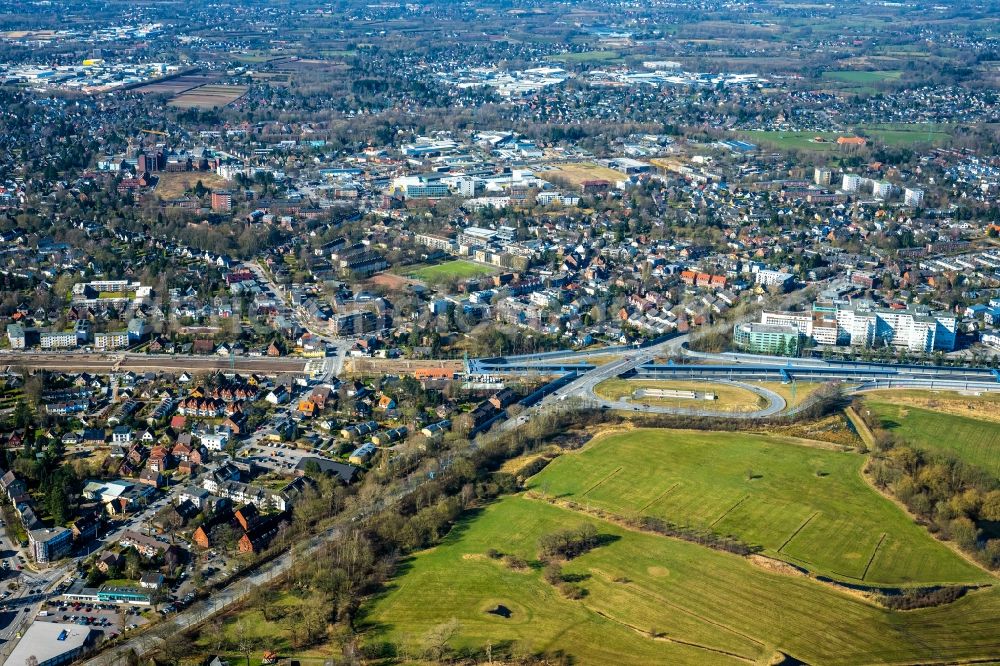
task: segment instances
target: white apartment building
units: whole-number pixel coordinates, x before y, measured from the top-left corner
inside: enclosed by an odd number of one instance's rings
[[[856,192],[860,189],[862,181],[862,177],[855,174],[845,174],[843,177],[841,189],[845,192]]]
[[[904,202],[906,206],[918,207],[923,204],[924,196],[924,190],[917,188],[906,188],[904,192]]]
[[[953,350],[956,342],[957,318],[949,313],[933,313],[923,308],[917,309],[897,310],[871,307],[866,304],[849,307],[828,306],[816,304],[811,312],[762,312],[760,323],[773,326],[793,326],[820,345],[843,345],[873,347],[891,346],[917,352],[930,352],[936,350]]]
[[[757,284],[764,287],[779,286],[787,290],[794,284],[794,276],[788,273],[766,269],[762,269],[755,272],[755,280]]]
[[[51,349],[72,348],[77,346],[78,342],[76,331],[63,332],[49,331],[42,331],[39,335],[40,348],[45,349]]]
[[[893,184],[885,181],[875,181],[873,184],[873,197],[880,199],[887,199],[897,190]]]
[[[129,344],[129,336],[127,331],[122,331],[118,332],[94,333],[94,347],[98,350],[110,350],[127,348]]]

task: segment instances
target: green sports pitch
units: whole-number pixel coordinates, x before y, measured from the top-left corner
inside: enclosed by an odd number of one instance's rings
[[[423,266],[409,272],[409,276],[428,282],[438,282],[453,279],[467,279],[494,274],[496,269],[483,265],[463,260],[455,260],[442,263]]]

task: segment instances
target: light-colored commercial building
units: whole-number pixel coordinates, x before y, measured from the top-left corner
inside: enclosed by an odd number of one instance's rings
[[[893,309],[872,307],[868,302],[846,307],[816,303],[811,312],[762,312],[760,323],[769,326],[788,326],[796,328],[802,335],[813,340],[820,345],[843,345],[871,347],[891,346],[917,352],[930,352],[936,350],[952,351],[956,346],[957,317],[947,312],[932,313],[928,308]]]
[[[788,325],[770,325],[758,323],[744,323],[735,325],[733,340],[736,347],[754,353],[764,353],[796,356],[800,347],[801,332],[797,327]]]
[[[95,632],[87,627],[76,624],[34,621],[28,628],[4,663],[18,666],[31,663],[40,666],[58,666],[72,662],[94,643]]]

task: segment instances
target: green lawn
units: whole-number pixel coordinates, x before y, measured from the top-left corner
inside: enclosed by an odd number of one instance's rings
[[[757,130],[739,131],[740,137],[754,143],[766,145],[781,150],[794,150],[824,152],[835,152],[843,149],[836,142],[839,136],[854,136],[852,132],[779,131]],[[907,146],[920,144],[945,145],[950,139],[950,126],[942,124],[898,124],[896,125],[876,125],[857,128],[859,135],[863,135],[875,142],[894,147]],[[813,141],[817,136],[825,140],[821,142]]]
[[[867,84],[880,83],[886,81],[896,81],[900,79],[903,72],[898,70],[883,71],[835,70],[823,72],[822,78],[827,79],[860,84]]]
[[[630,531],[535,500],[514,496],[489,506],[479,515],[460,523],[440,546],[418,553],[406,563],[387,593],[367,605],[361,622],[367,642],[401,645],[409,655],[418,656],[429,631],[455,618],[459,629],[449,643],[452,648],[484,649],[488,642],[496,654],[511,643],[533,652],[566,650],[578,664],[693,664],[764,663],[778,650],[810,664],[843,664],[961,662],[1000,654],[1000,632],[996,632],[1000,608],[1000,590],[977,591],[951,605],[903,613],[887,611],[806,578],[766,571],[739,557],[710,550],[691,543]],[[539,535],[577,525],[591,521],[611,542],[565,564],[564,573],[577,575],[587,595],[579,601],[567,600],[543,580],[537,567],[518,573],[483,555],[491,547],[532,561],[536,556]],[[487,613],[500,603],[513,611],[508,619]]]
[[[266,601],[269,607],[267,619],[257,604],[226,615],[220,632],[202,631],[196,643],[198,650],[210,654],[221,652],[232,657],[230,663],[243,664],[245,656],[236,651],[242,637],[251,639],[255,644],[253,664],[261,664],[261,653],[265,650],[273,650],[283,655],[294,655],[296,659],[310,661],[329,657],[328,645],[317,645],[303,649],[295,647],[296,619],[294,612],[297,608],[305,608],[316,604],[308,599],[301,599],[292,592],[282,591]]]
[[[528,483],[530,488],[546,494],[609,510],[621,515],[652,515],[678,524],[710,529],[763,547],[766,554],[792,562],[817,573],[873,584],[969,582],[987,579],[987,575],[936,541],[901,510],[871,489],[859,474],[865,459],[862,455],[788,443],[774,437],[752,434],[643,429],[601,438],[581,451],[560,456]]]
[[[840,148],[836,142],[837,138],[843,134],[834,132],[785,131],[750,130],[739,132],[740,136],[756,144],[765,144],[781,150],[796,150],[826,152],[838,150]],[[819,143],[812,141],[817,137],[821,137],[826,141]]]
[[[1000,477],[1000,424],[909,406],[904,406],[869,399],[864,402],[880,419],[885,429],[909,441],[916,447],[930,451],[945,452]]]
[[[951,137],[949,126],[932,124],[916,124],[910,125],[876,126],[865,128],[865,133],[885,145],[892,147],[899,147],[920,144],[926,144],[938,146],[947,144]]]
[[[410,271],[409,275],[420,280],[431,282],[453,279],[467,279],[492,274],[496,271],[490,267],[464,260],[454,260],[439,264],[429,265]]]
[[[619,52],[608,50],[599,50],[597,51],[572,52],[555,55],[548,58],[550,60],[566,63],[582,63],[611,61],[619,58]]]

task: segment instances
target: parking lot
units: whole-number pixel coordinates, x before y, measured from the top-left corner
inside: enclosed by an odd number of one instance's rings
[[[262,467],[275,471],[287,473],[295,468],[301,459],[315,454],[292,446],[260,441],[245,447],[241,453]]]
[[[153,613],[152,609],[136,606],[74,602],[64,602],[53,600],[44,604],[36,620],[41,621],[79,624],[103,631],[110,636],[122,633],[124,627],[126,631],[148,623],[146,614]]]

